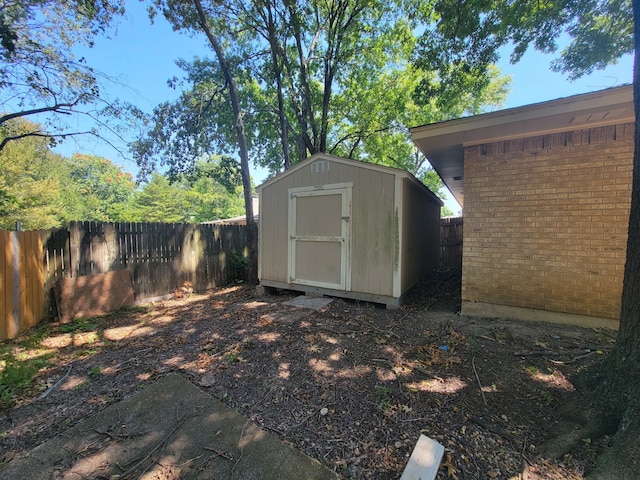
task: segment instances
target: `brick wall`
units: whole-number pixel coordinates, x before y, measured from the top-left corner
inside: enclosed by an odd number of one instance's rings
[[[464,179],[464,223],[462,300],[614,319],[619,317],[631,189],[634,124],[623,124],[466,147]]]

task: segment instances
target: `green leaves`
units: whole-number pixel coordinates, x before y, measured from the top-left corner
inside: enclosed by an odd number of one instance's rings
[[[459,88],[468,74],[481,75],[498,57],[498,49],[504,46],[512,47],[511,61],[515,63],[520,60],[528,48],[532,47],[544,53],[557,52],[560,35],[567,35],[571,42],[552,65],[553,69],[567,74],[572,80],[615,62],[620,56],[633,51],[633,24],[631,10],[631,0],[524,0],[520,1],[500,0],[481,0],[462,2],[455,0],[439,0],[434,6],[436,22],[422,35],[415,57],[416,66],[426,70],[437,72],[441,83],[422,86],[424,90],[436,95],[444,90]]]

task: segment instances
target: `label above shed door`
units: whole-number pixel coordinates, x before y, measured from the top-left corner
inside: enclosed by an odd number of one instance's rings
[[[316,161],[311,164],[311,173],[319,173],[328,172],[329,170],[329,161]]]

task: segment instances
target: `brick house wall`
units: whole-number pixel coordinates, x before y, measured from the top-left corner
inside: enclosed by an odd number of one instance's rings
[[[624,268],[632,175],[634,124],[622,124],[464,147],[464,192],[465,196],[462,289],[463,310],[465,302],[478,302],[618,320]]]

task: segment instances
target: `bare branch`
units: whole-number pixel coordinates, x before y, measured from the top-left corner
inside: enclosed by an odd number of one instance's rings
[[[72,136],[83,135],[93,133],[89,131],[58,134],[51,134],[35,131],[22,134],[11,136],[5,137],[0,143],[0,150],[1,152],[9,142],[19,140],[25,138],[31,137],[50,138],[63,138]]]
[[[83,100],[84,94],[75,101],[70,103],[56,103],[55,105],[11,113],[0,116],[0,126],[11,120],[17,118],[49,112],[53,112],[66,114],[70,114],[73,112],[67,111],[72,109],[80,103]]]

